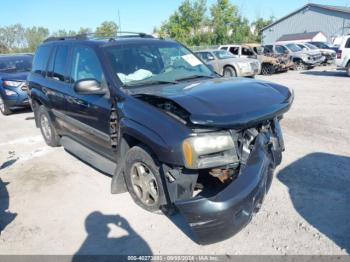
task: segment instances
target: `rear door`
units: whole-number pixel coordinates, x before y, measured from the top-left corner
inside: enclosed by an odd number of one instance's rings
[[[48,65],[46,74],[47,84],[43,89],[43,91],[47,96],[50,102],[52,111],[56,117],[57,116],[56,112],[64,113],[66,106],[66,97],[70,89],[70,85],[68,75],[68,71],[69,47],[68,45],[58,45],[60,46],[55,46],[51,54]],[[58,122],[62,128],[62,122],[58,121]]]
[[[102,67],[95,50],[88,46],[81,45],[73,47],[71,51],[71,63],[69,75],[70,81],[70,87],[66,101],[67,101],[65,115],[64,114],[65,121],[71,131],[70,134],[72,138],[98,153],[113,160],[113,152],[110,140],[110,118],[112,105],[106,80]],[[86,79],[96,79],[106,91],[105,95],[93,94],[79,94],[74,90],[74,86],[77,81]]]

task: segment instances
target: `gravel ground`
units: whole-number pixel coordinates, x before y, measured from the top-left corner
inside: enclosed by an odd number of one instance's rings
[[[191,240],[191,234],[179,215],[169,218],[163,215],[149,213],[136,206],[128,194],[110,195],[110,178],[96,171],[60,148],[50,148],[45,145],[38,130],[34,125],[33,114],[29,112],[22,112],[6,117],[0,116],[1,129],[0,136],[0,228],[0,254],[196,254],[350,254],[350,246],[350,79],[341,72],[322,67],[302,73],[292,72],[259,78],[283,84],[295,90],[295,102],[290,112],[286,114],[282,123],[286,146],[283,163],[278,169],[270,191],[265,200],[262,209],[245,229],[229,240],[206,246],[199,246]]]

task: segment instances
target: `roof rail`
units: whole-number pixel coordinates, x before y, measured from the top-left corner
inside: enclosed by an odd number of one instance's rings
[[[118,38],[130,38],[134,37],[147,38],[154,38],[153,36],[145,33],[139,32],[120,31],[114,36],[112,36],[100,33],[88,33],[80,34],[72,36],[68,36],[50,37],[44,40],[44,42],[58,41],[71,40],[86,40],[91,39],[89,40],[98,39],[106,39],[112,41]]]

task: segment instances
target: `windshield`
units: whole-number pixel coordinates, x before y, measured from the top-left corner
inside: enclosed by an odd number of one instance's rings
[[[302,50],[302,49],[295,44],[287,44],[286,46],[293,52],[298,52]]]
[[[31,70],[32,62],[32,56],[5,56],[1,57],[0,55],[0,72],[7,73],[8,73],[29,72]]]
[[[220,50],[216,51],[213,51],[214,55],[219,59],[221,60],[222,59],[235,58],[235,56],[227,51],[225,50]]]
[[[212,77],[212,71],[187,49],[177,43],[156,40],[148,42],[121,44],[105,47],[107,55],[111,63],[114,72],[126,88],[144,85],[160,84],[165,83],[176,83],[176,81],[183,79],[188,79],[198,77]]]
[[[309,43],[320,48],[326,49],[331,48],[331,45],[330,45],[326,43],[318,42],[311,42],[313,43]]]
[[[313,50],[318,49],[317,47],[311,44],[305,43],[304,45]]]

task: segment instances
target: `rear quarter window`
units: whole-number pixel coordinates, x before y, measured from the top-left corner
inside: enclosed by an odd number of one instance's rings
[[[345,48],[350,48],[350,39],[349,37],[345,45]]]
[[[32,67],[32,72],[35,73],[43,75],[46,71],[47,66],[49,58],[51,51],[52,48],[49,46],[42,46],[38,48],[35,54]]]

